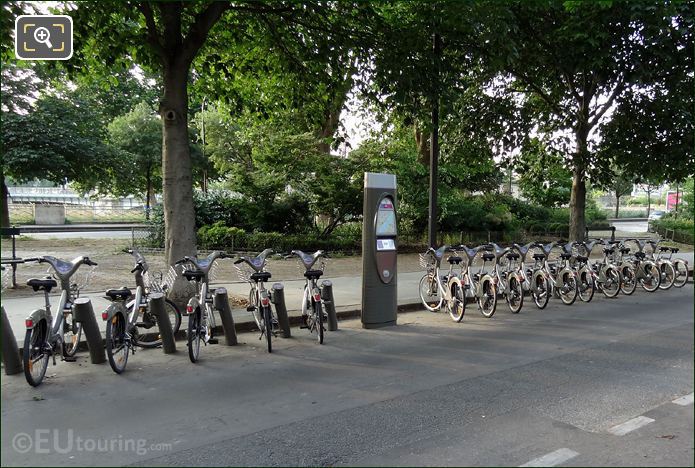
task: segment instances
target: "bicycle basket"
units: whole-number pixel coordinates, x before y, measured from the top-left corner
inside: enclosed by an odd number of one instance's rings
[[[428,253],[424,254],[419,254],[419,263],[422,268],[428,270],[434,270],[435,268],[435,261],[433,257]]]
[[[7,266],[9,267],[4,267],[2,271],[2,284],[1,286],[3,291],[11,287],[12,279],[12,271],[11,267]]]
[[[251,275],[255,272],[247,263],[241,263],[234,266],[237,272],[237,275],[240,281],[246,282],[250,282]]]

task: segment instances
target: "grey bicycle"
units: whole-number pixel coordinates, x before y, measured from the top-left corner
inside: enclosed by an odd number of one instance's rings
[[[64,261],[51,256],[25,259],[26,262],[49,263],[55,277],[60,282],[61,294],[55,316],[53,317],[49,295],[52,289],[58,286],[56,279],[50,277],[40,279],[34,278],[27,281],[27,285],[31,287],[35,292],[43,291],[45,300],[45,308],[34,310],[25,321],[26,331],[23,350],[23,366],[26,379],[30,385],[37,386],[42,383],[47,369],[49,356],[52,360],[56,366],[55,354],[60,353],[63,361],[75,361],[74,356],[77,351],[82,331],[81,324],[74,322],[73,313],[74,300],[79,297],[80,289],[84,287],[88,281],[90,274],[88,274],[84,284],[71,283],[71,279],[82,264],[95,267],[97,263],[84,256],[80,256],[71,261]]]
[[[302,302],[302,321],[300,328],[308,329],[312,333],[316,333],[319,344],[323,344],[325,331],[324,323],[328,320],[323,310],[323,305],[324,301],[317,283],[320,278],[323,274],[325,267],[325,254],[321,249],[312,254],[307,254],[299,250],[292,250],[291,254],[299,258],[305,270],[304,275],[306,281],[304,287]],[[320,261],[320,267],[315,269],[315,265]]]
[[[277,336],[277,331],[279,325],[271,304],[271,296],[264,284],[272,277],[271,273],[265,270],[267,256],[273,253],[273,249],[266,249],[255,257],[249,257],[241,256],[234,263],[237,268],[240,279],[249,283],[251,287],[249,294],[249,303],[247,311],[251,312],[260,332],[259,341],[265,336],[267,345],[267,352],[272,353],[272,337]],[[241,265],[249,267],[251,271],[242,268]]]

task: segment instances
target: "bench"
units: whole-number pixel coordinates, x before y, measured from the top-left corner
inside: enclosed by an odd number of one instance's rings
[[[0,234],[2,238],[11,237],[12,241],[12,256],[7,258],[3,257],[1,261],[2,264],[7,264],[11,265],[12,269],[12,288],[16,288],[16,273],[17,265],[24,262],[24,260],[16,256],[16,236],[19,236],[21,233],[20,228],[14,227],[9,228],[1,228]]]

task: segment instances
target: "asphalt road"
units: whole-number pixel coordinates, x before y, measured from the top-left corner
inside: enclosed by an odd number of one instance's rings
[[[2,378],[2,466],[81,465],[367,465],[618,466],[693,466],[693,284],[682,288],[609,300],[597,296],[592,303],[567,307],[556,302],[540,312],[530,303],[516,316],[501,307],[492,319],[484,319],[469,305],[463,324],[454,324],[445,315],[420,312],[400,314],[398,327],[363,331],[357,321],[340,322],[340,331],[327,334],[325,345],[319,347],[306,331],[293,329],[293,338],[276,340],[273,354],[268,356],[255,334],[240,335],[240,347],[214,345],[202,350],[202,362],[192,365],[180,343],[178,354],[164,356],[160,350],[138,351],[130,360],[127,372],[119,377],[106,365],[91,366],[85,359],[48,368],[50,377],[38,390],[27,386],[22,375]]]
[[[120,231],[99,230],[95,231],[85,231],[63,232],[33,232],[24,234],[27,236],[38,239],[74,239],[78,238],[85,239],[130,239],[133,234],[129,231]]]
[[[635,221],[631,220],[629,221],[615,220],[611,221],[611,225],[615,226],[617,230],[625,232],[640,233],[646,233],[648,230],[648,222],[647,218],[642,220]]]

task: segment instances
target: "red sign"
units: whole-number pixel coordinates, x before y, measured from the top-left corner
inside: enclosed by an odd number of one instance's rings
[[[678,196],[677,197],[677,192],[670,192],[670,190],[667,194],[666,209],[668,211],[675,209],[676,205],[680,205],[681,202],[682,192],[678,192]]]

